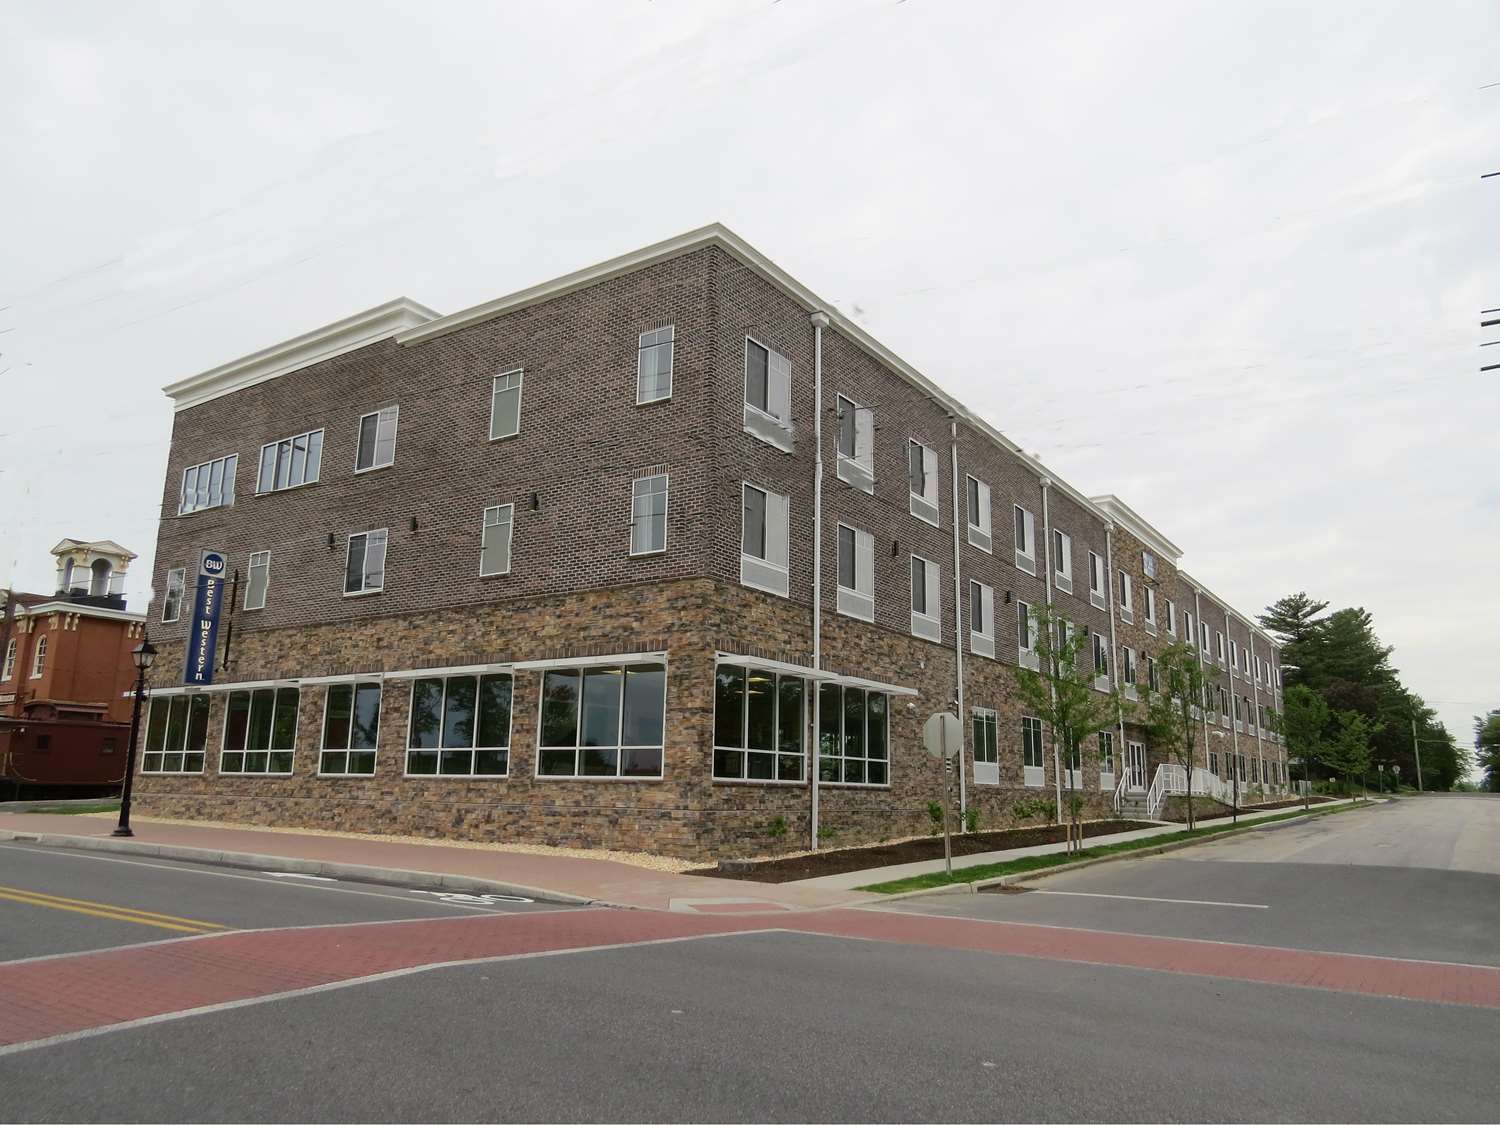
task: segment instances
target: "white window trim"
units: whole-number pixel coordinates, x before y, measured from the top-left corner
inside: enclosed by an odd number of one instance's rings
[[[399,403],[362,414],[357,421],[355,429],[355,475],[373,472],[392,467],[395,463],[396,451],[399,438]],[[358,464],[360,442],[363,420],[374,415],[377,420],[375,436],[376,449],[379,444],[379,415],[386,410],[394,410],[394,423],[391,450],[391,460],[384,463],[374,463],[362,469]]]
[[[385,694],[384,683],[379,677],[361,677],[327,681],[325,685],[323,712],[319,723],[316,776],[338,779],[345,778],[370,778],[376,776],[380,766],[379,733],[384,714]],[[327,715],[330,689],[347,684],[352,688],[349,738],[352,743],[354,711],[359,686],[372,683],[380,687],[380,704],[377,710],[377,745],[369,750],[348,748],[328,750],[322,743],[326,737]],[[346,770],[342,773],[326,772],[322,769],[322,760],[324,753],[340,753],[370,753],[374,755],[374,764],[370,773],[353,773]],[[300,687],[311,681],[302,681]]]
[[[511,574],[515,536],[514,502],[490,506],[483,509],[481,519],[481,536],[479,556],[479,574],[480,578],[505,576]],[[504,570],[486,571],[484,567],[484,535],[491,526],[499,526],[501,522],[498,517],[494,525],[489,523],[489,516],[491,512],[499,513],[503,509],[509,509],[510,538],[507,546]]]
[[[941,527],[941,519],[938,497],[940,489],[940,479],[936,451],[915,438],[909,438],[907,445],[907,475],[909,494],[909,511],[911,515],[935,527]],[[910,458],[913,445],[922,451],[923,477],[923,493],[917,493],[910,490]],[[926,472],[929,455],[931,459],[931,473]],[[932,497],[927,496],[929,480],[931,485]],[[926,514],[929,508],[932,514]]]
[[[836,526],[835,555],[836,610],[841,615],[873,623],[875,616],[873,571],[874,535],[841,521]],[[846,529],[853,533],[855,549],[855,588],[845,587],[839,579],[837,552],[841,529]],[[860,547],[862,536],[868,547],[870,589],[866,591],[857,588],[861,578]]]
[[[368,536],[373,533],[384,532],[386,536],[386,556],[383,561],[382,572],[382,584],[378,587],[365,587],[355,591],[344,590],[344,597],[358,597],[367,596],[383,592],[384,586],[384,577],[389,556],[389,528],[372,528],[365,531],[349,534],[346,543],[346,557],[341,576],[341,586],[347,586],[347,577],[349,553],[352,549],[352,539],[358,536]],[[365,546],[368,552],[368,539]]]
[[[793,426],[791,414],[791,392],[790,359],[760,340],[746,333],[744,340],[765,350],[767,354],[767,406],[771,404],[772,395],[771,382],[774,357],[788,365],[787,384],[787,419],[781,419],[767,409],[763,409],[750,403],[748,397],[748,346],[742,348],[743,377],[742,382],[742,403],[744,407],[744,432],[786,453],[794,453]]]
[[[238,456],[237,452],[210,459],[204,462],[183,466],[179,484],[179,516],[233,506],[238,466]],[[205,468],[221,462],[225,465],[221,481],[220,492],[221,500],[218,504],[208,503],[202,506],[188,505],[186,493],[187,475],[189,471],[198,472]],[[223,498],[225,483],[229,486],[230,499],[226,502]],[[229,471],[229,462],[232,458],[235,462],[233,473]],[[194,494],[196,496],[196,475]]]
[[[740,576],[742,585],[783,597],[789,597],[790,525],[790,498],[749,480],[742,480],[740,490],[741,533],[740,538]],[[784,539],[784,545],[787,553],[785,563],[744,553],[744,491],[746,487],[755,489],[766,496],[766,534],[768,556],[771,550],[770,522],[773,497],[786,502],[787,522]],[[762,580],[753,572],[762,566],[772,577]]]
[[[41,634],[34,643],[32,665],[30,679],[40,679],[45,673],[45,666],[48,647],[48,634]]]
[[[524,367],[516,367],[496,374],[491,380],[491,411],[488,431],[489,441],[494,442],[506,440],[520,435],[524,393]],[[500,379],[507,378],[512,375],[517,376],[516,397],[516,428],[513,433],[494,434],[495,420],[496,385]]]
[[[1177,637],[1177,608],[1174,600],[1167,598],[1166,628],[1169,635],[1173,637]]]
[[[1144,602],[1143,627],[1150,636],[1157,636],[1157,631],[1155,596],[1155,591],[1150,585],[1143,585]]]
[[[1036,577],[1036,560],[1035,553],[1036,543],[1034,513],[1017,503],[1013,505],[1013,514],[1012,527],[1014,532],[1016,512],[1023,513],[1022,528],[1027,541],[1024,545],[1016,545],[1014,549],[1014,565],[1026,573]]]
[[[179,567],[167,569],[165,578],[167,591],[171,589],[172,575],[180,575],[180,590],[175,611],[171,617],[166,616],[167,609],[169,602],[166,591],[164,590],[161,623],[172,623],[180,620],[183,603],[186,599],[186,583],[185,578],[186,568]]]
[[[249,553],[246,572],[246,586],[243,607],[244,611],[258,611],[264,609],[269,590],[271,552],[266,550]],[[250,604],[251,593],[254,585],[253,578],[257,558],[264,558],[265,582],[261,592],[261,599],[258,605]]]
[[[874,456],[873,411],[861,406],[845,395],[837,394],[835,400],[837,424],[841,425],[843,411],[846,407],[853,412],[855,432],[855,455],[850,457],[839,446],[840,429],[835,425],[836,474],[838,479],[869,494],[873,494],[875,477]],[[861,415],[868,420],[869,426],[863,457],[860,448],[860,424]]]
[[[1045,769],[1046,755],[1045,728],[1038,716],[1023,715],[1021,722],[1022,737],[1021,744],[1021,758],[1023,770],[1023,785],[1029,788],[1042,788],[1045,784]],[[1038,734],[1041,766],[1032,766],[1026,763],[1025,736],[1028,722],[1034,724]]]
[[[323,426],[261,445],[260,458],[256,467],[256,480],[255,495],[264,496],[279,492],[289,491],[317,483],[321,477],[322,447],[326,439],[326,430]],[[300,439],[310,439],[313,434],[320,434],[319,475],[309,480],[305,478],[305,460],[304,464],[304,480],[298,483],[277,487],[275,483],[275,473],[273,468],[272,487],[261,491],[260,482],[264,472],[264,465],[267,451],[276,451],[283,442],[294,442]]]
[[[533,763],[533,779],[537,781],[567,783],[654,783],[666,780],[666,763],[669,726],[667,720],[671,676],[670,663],[665,659],[643,659],[638,657],[618,662],[591,665],[595,667],[619,667],[623,671],[632,666],[660,664],[663,670],[661,772],[656,775],[584,775],[577,773],[565,775],[540,773],[540,761],[543,749],[541,742],[545,681],[545,674],[538,676]],[[625,710],[622,696],[617,728],[617,741],[614,749],[620,752],[641,747],[628,747],[621,741]],[[577,751],[581,748],[577,740],[582,727],[582,690],[580,686],[578,726],[575,731],[575,771],[578,763]],[[582,669],[591,666],[572,662],[560,663],[555,666],[559,669]],[[560,747],[549,747],[545,749],[563,749]],[[515,709],[513,696],[512,717]]]
[[[226,751],[228,727],[228,693],[225,698],[225,708],[221,722],[220,756],[215,770],[222,776],[242,777],[289,777],[295,774],[297,743],[300,732],[300,716],[302,697],[300,684],[281,684],[269,687],[261,684],[258,688],[240,684],[228,686],[229,695],[238,690],[252,696],[251,705],[253,709],[253,695],[255,690],[270,690],[273,694],[271,729],[273,735],[275,730],[276,696],[283,687],[294,687],[298,692],[298,700],[295,711],[293,734],[293,747],[289,750],[273,750],[268,747],[265,751],[251,751],[243,747],[235,752],[243,754],[256,753],[276,754],[285,753],[291,755],[291,765],[287,771],[266,771],[224,770],[223,757]],[[247,710],[246,727],[246,743],[249,735],[249,713]],[[205,766],[208,759],[205,740]]]
[[[1108,587],[1107,568],[1104,558],[1093,551],[1089,549],[1089,585],[1090,603],[1094,608],[1106,609],[1108,604]],[[1098,562],[1097,573],[1103,582],[1104,586],[1094,586],[1095,572],[1095,562]]]
[[[514,722],[516,709],[516,677],[513,667],[494,666],[489,668],[457,669],[437,669],[404,678],[410,683],[407,696],[407,725],[401,749],[402,778],[423,781],[503,781],[511,778],[511,766],[514,755]],[[442,751],[464,749],[457,747],[414,748],[410,746],[412,711],[411,701],[414,695],[416,681],[420,679],[441,679],[444,684],[444,708],[446,704],[446,681],[450,678],[475,678],[476,682],[485,675],[509,675],[511,679],[511,701],[506,751],[506,770],[502,773],[427,774],[408,772],[409,754],[414,750],[437,753],[440,768]],[[481,747],[476,745],[467,748],[471,755],[480,750],[493,750],[499,747]],[[537,740],[540,740],[540,710],[538,710]],[[442,714],[439,718],[439,742],[441,742]],[[478,699],[476,694],[475,716],[477,721]],[[382,710],[385,701],[382,688]],[[368,777],[372,775],[352,775]]]
[[[937,564],[923,556],[911,553],[907,569],[911,609],[910,618],[911,634],[921,639],[941,644],[941,569]],[[924,565],[924,600],[933,601],[926,596],[930,589],[935,588],[937,605],[928,605],[928,612],[919,614],[914,605],[914,589],[910,589],[912,573],[911,560],[921,560]],[[934,580],[928,581],[929,573],[936,576]]]
[[[0,668],[0,682],[7,681],[13,676],[17,660],[19,648],[18,643],[18,637],[12,636],[8,640],[2,668]]]
[[[970,609],[969,619],[970,625],[970,649],[973,653],[992,659],[996,659],[996,646],[993,587],[976,579],[970,579],[969,585]],[[977,631],[972,628],[972,603],[977,586],[981,596],[981,625],[987,627],[987,631]]]
[[[974,719],[979,719],[982,725],[993,729],[995,738],[995,762],[980,761],[978,757],[978,748],[977,740],[971,749],[975,785],[999,785],[1000,781],[999,718],[998,713],[994,708],[974,707],[971,711],[971,728]]]
[[[1126,623],[1134,623],[1133,607],[1134,603],[1133,590],[1133,580],[1127,571],[1121,569],[1117,571],[1120,582],[1116,585],[1120,592],[1119,613],[1121,620]]]
[[[993,554],[993,508],[992,491],[987,483],[969,473],[965,482],[965,508],[969,508],[970,485],[976,485],[981,509],[979,514],[981,522],[975,524],[973,511],[966,511],[967,539],[970,545],[989,554]]]
[[[638,334],[637,362],[636,405],[640,406],[669,401],[672,397],[675,384],[675,324],[665,324]],[[642,358],[647,347],[642,343],[646,336],[666,330],[671,334],[666,342],[669,359],[667,393],[653,398],[642,398]],[[649,346],[654,348],[661,347],[661,341]]]
[[[1054,586],[1063,592],[1072,594],[1074,590],[1072,575],[1072,535],[1058,528],[1053,528],[1054,546],[1058,548],[1053,559],[1054,573]]]
[[[775,677],[778,690],[775,698],[773,721],[778,738],[781,718],[780,682],[782,678],[802,680],[802,736],[805,743],[808,737],[808,723],[811,713],[809,702],[810,695],[817,691],[819,682],[794,672],[784,672],[751,664],[737,664],[720,654],[715,664],[715,677],[719,668],[725,664],[738,668],[747,675],[752,670],[769,674]],[[797,779],[736,777],[715,774],[716,762],[710,761],[710,771],[712,784],[731,786],[802,786],[807,785],[808,753],[805,745],[801,755],[801,772]],[[799,756],[776,749],[771,750],[751,749],[748,744],[749,707],[744,705],[741,716],[741,747],[720,746],[714,738],[711,747],[711,757],[721,751],[746,755],[746,764],[750,753],[770,755],[779,764],[779,759]],[[717,697],[715,703],[715,724],[717,721]]]
[[[633,478],[631,486],[631,505],[629,557],[647,557],[666,553],[668,545],[670,518],[670,472],[652,472]],[[659,478],[666,482],[662,492],[664,500],[664,509],[662,515],[662,547],[643,550],[636,550],[634,545],[636,488],[641,482],[655,480]]]
[[[1031,604],[1023,599],[1018,598],[1015,603],[1017,608],[1018,665],[1036,671],[1040,670],[1039,655],[1036,648],[1037,617]],[[1026,614],[1028,643],[1023,646],[1020,637],[1020,613],[1024,609]]]

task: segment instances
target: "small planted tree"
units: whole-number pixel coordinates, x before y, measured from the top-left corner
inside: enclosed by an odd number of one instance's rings
[[[1304,809],[1310,805],[1311,776],[1310,772],[1312,764],[1323,760],[1326,748],[1325,733],[1331,724],[1331,715],[1328,705],[1321,695],[1303,684],[1295,684],[1284,693],[1283,711],[1279,719],[1279,726],[1285,740],[1289,755],[1301,760],[1304,785]]]
[[[1057,768],[1063,769],[1068,794],[1066,827],[1069,852],[1081,848],[1082,837],[1079,816],[1080,801],[1075,799],[1074,775],[1081,771],[1083,741],[1117,722],[1120,701],[1112,685],[1108,691],[1097,690],[1091,654],[1087,662],[1080,658],[1092,649],[1084,646],[1084,634],[1048,606],[1035,611],[1029,631],[1037,661],[1037,669],[1017,665],[1015,672],[1019,693],[1025,706],[1052,730]]]
[[[1146,686],[1144,699],[1148,737],[1155,746],[1185,770],[1187,779],[1186,802],[1186,821],[1189,831],[1195,827],[1193,780],[1194,758],[1202,727],[1201,714],[1195,714],[1206,696],[1208,678],[1194,646],[1179,640],[1158,655],[1158,684]]]
[[[1371,739],[1380,728],[1378,724],[1372,724],[1367,717],[1356,711],[1340,711],[1335,713],[1335,733],[1325,744],[1322,761],[1344,778],[1346,792],[1350,790],[1350,779],[1356,775],[1362,775],[1368,770],[1371,757]]]

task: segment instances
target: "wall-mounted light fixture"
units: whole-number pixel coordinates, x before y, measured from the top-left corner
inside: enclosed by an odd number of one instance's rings
[[[413,515],[410,519],[410,530],[415,533],[418,529],[418,519]]]
[[[539,509],[539,496],[537,492],[532,492],[530,495],[530,506],[531,510],[535,511]]]
[[[327,538],[327,544],[329,549],[332,550],[335,544],[335,537],[333,532],[329,532]]]

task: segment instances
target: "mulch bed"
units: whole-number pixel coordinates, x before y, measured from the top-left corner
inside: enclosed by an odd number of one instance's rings
[[[872,868],[943,858],[943,841],[941,836],[866,847],[850,848],[758,862],[751,869],[728,872],[713,868],[694,869],[684,873],[769,883],[780,883]],[[1067,837],[1063,826],[1050,825],[952,836],[952,854],[957,856],[1061,842]],[[1084,837],[1106,835],[1159,825],[1128,820],[1087,822],[1081,826]]]
[[[1274,802],[1245,806],[1240,809],[1240,815],[1303,806],[1302,798],[1297,798]],[[1213,820],[1228,819],[1233,815],[1230,811],[1204,816],[1195,809],[1195,822]],[[1330,802],[1332,798],[1317,796],[1310,797],[1309,804],[1314,806]],[[1185,823],[1181,819],[1173,823]]]

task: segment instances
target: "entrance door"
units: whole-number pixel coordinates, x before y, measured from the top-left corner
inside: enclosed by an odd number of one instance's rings
[[[1126,742],[1126,766],[1129,778],[1129,789],[1143,792],[1146,788],[1146,758],[1144,744],[1139,742]]]

